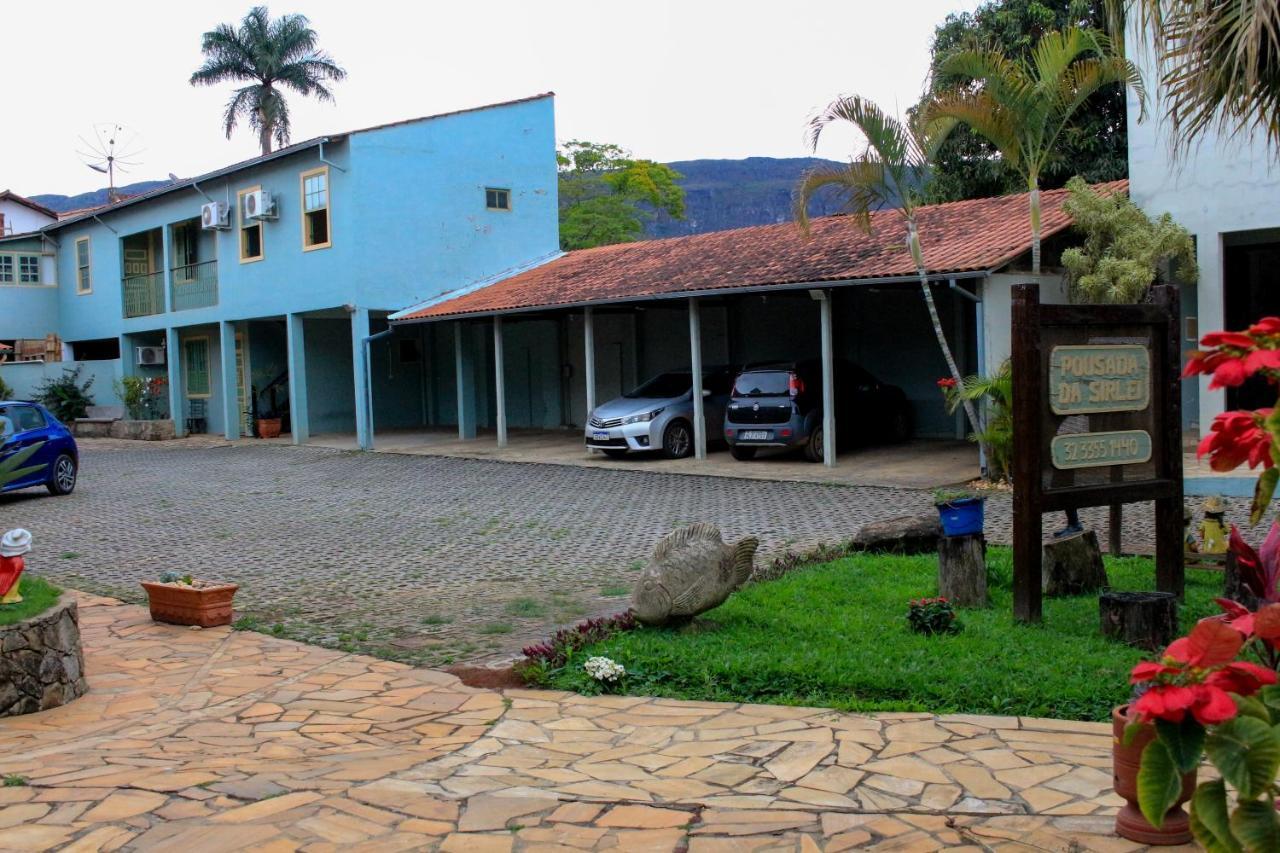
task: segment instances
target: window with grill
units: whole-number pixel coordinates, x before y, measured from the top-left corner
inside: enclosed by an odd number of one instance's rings
[[[18,257],[18,261],[19,283],[30,284],[36,284],[40,283],[40,256],[36,255],[23,255]]]
[[[331,244],[330,231],[328,171],[326,167],[302,173],[303,246],[304,250],[327,247]]]
[[[77,288],[77,293],[88,293],[92,290],[90,260],[90,238],[84,237],[76,240]]]
[[[487,209],[494,210],[508,211],[511,209],[510,200],[510,190],[503,188],[486,188],[485,192],[486,196],[486,205]]]
[[[0,283],[14,283],[14,260],[12,256],[4,256],[0,255]]]
[[[209,397],[211,384],[209,369],[209,343],[207,337],[185,339],[183,346],[186,393],[188,397]]]

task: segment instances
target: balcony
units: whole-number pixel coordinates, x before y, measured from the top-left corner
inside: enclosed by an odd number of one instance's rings
[[[128,276],[122,279],[123,305],[123,312],[125,319],[153,315],[165,313],[164,275],[162,271],[143,275]]]
[[[211,307],[218,304],[217,260],[203,262],[175,267],[171,271],[170,309],[174,311]]]

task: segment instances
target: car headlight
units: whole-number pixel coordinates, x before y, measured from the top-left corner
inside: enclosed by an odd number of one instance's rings
[[[654,419],[664,411],[664,407],[649,412],[631,416],[624,418],[623,423],[628,425],[638,423],[645,423]]]

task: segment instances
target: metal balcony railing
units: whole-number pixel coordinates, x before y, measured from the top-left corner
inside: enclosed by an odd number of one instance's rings
[[[171,310],[177,311],[215,306],[218,302],[217,260],[212,260],[195,264],[179,266],[171,269]]]
[[[164,272],[157,272],[149,274],[127,277],[122,280],[124,318],[129,318],[159,314],[165,311],[164,294]]]

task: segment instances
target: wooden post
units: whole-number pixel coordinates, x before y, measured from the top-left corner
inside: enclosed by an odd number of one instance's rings
[[[1123,504],[1112,504],[1109,508],[1108,539],[1109,545],[1109,554],[1114,557],[1122,556]]]
[[[1165,467],[1156,474],[1170,481],[1171,493],[1155,501],[1156,583],[1157,590],[1174,593],[1181,600],[1184,594],[1183,488],[1180,363],[1182,358],[1179,293],[1176,287],[1164,285],[1153,288],[1154,303],[1164,309],[1166,317],[1161,344],[1153,348],[1157,358],[1162,354],[1166,362],[1165,381],[1152,392],[1163,405],[1156,410],[1164,414],[1153,436],[1153,458],[1165,460]],[[1160,332],[1160,327],[1153,327],[1153,332]]]
[[[1013,432],[1016,444],[1013,461],[1014,494],[1013,507],[1013,601],[1015,619],[1024,622],[1040,622],[1042,618],[1041,570],[1042,550],[1041,516],[1042,388],[1042,360],[1040,338],[1040,304],[1037,284],[1016,284],[1012,288],[1012,328]]]

